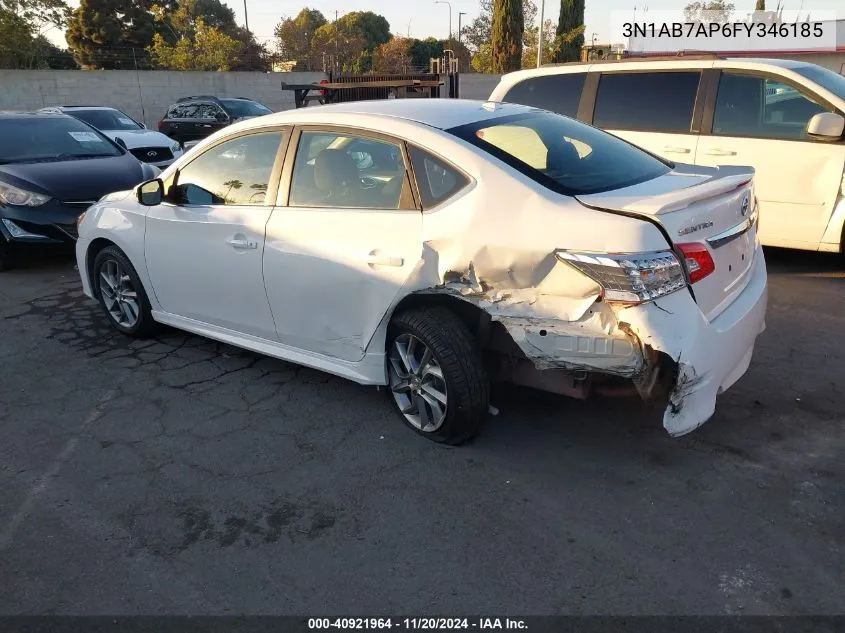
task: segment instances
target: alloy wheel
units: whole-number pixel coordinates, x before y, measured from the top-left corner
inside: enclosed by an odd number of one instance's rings
[[[111,318],[120,326],[126,328],[132,328],[139,322],[141,312],[137,292],[128,273],[116,259],[107,259],[100,268],[99,288],[105,306]]]
[[[435,433],[443,424],[446,418],[448,401],[446,383],[440,366],[429,347],[416,337],[405,332],[395,339],[388,355],[388,370],[390,386],[395,402],[406,419],[412,426],[425,433]]]

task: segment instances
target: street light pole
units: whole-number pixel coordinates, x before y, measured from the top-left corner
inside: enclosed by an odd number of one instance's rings
[[[544,8],[545,0],[541,0],[540,4],[539,17],[538,43],[537,62],[537,68],[541,67],[542,63],[543,41],[544,13]]]
[[[248,34],[249,34],[248,18],[247,9],[247,0],[244,0],[244,4],[245,22],[245,27]]]
[[[467,15],[467,13],[465,12],[459,12],[458,15],[458,34],[457,41],[460,46],[461,43],[462,21],[461,19],[463,15]]]
[[[451,20],[452,12],[451,3],[447,0],[435,0],[434,3],[437,4],[444,4],[448,5],[449,11],[449,35],[448,39],[449,47],[451,50],[452,36]]]

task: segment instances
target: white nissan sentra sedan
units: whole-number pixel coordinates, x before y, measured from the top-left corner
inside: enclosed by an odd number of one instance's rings
[[[434,441],[458,444],[475,435],[490,410],[490,381],[509,381],[580,398],[629,386],[647,400],[664,403],[663,425],[673,437],[691,432],[714,414],[717,396],[747,372],[756,339],[765,327],[767,272],[758,237],[752,168],[674,165],[574,119],[523,106],[459,100],[413,99],[358,102],[288,111],[233,125],[204,140],[155,179],[99,200],[80,221],[77,258],[85,294],[98,300],[115,329],[130,336],[147,336],[164,324],[370,385],[384,385],[404,423]]]

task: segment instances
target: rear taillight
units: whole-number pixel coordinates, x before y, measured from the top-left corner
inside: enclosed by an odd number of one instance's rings
[[[160,132],[164,126],[164,120],[160,120],[157,125],[157,126]]]
[[[690,284],[693,284],[707,277],[715,271],[715,264],[709,251],[703,243],[682,243],[677,245],[678,249],[684,254],[686,264],[689,275]]]
[[[557,257],[599,283],[603,289],[604,301],[631,304],[644,303],[661,297],[686,287],[687,283],[681,264],[675,254],[670,251],[639,253],[590,253],[559,250],[555,253]]]
[[[327,79],[322,79],[319,83],[322,85],[328,84],[329,83]],[[326,95],[326,91],[324,90],[319,90],[319,94],[324,97]]]

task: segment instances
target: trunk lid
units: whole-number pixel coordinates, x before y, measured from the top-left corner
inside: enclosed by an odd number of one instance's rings
[[[672,171],[660,177],[635,185],[607,192],[576,196],[577,200],[588,207],[646,217],[659,223],[666,231],[674,246],[686,243],[702,244],[707,250],[715,263],[715,271],[692,285],[697,303],[708,320],[715,318],[738,296],[749,282],[756,252],[755,200],[753,186],[754,169],[750,167],[727,167],[713,168],[676,165]]]

